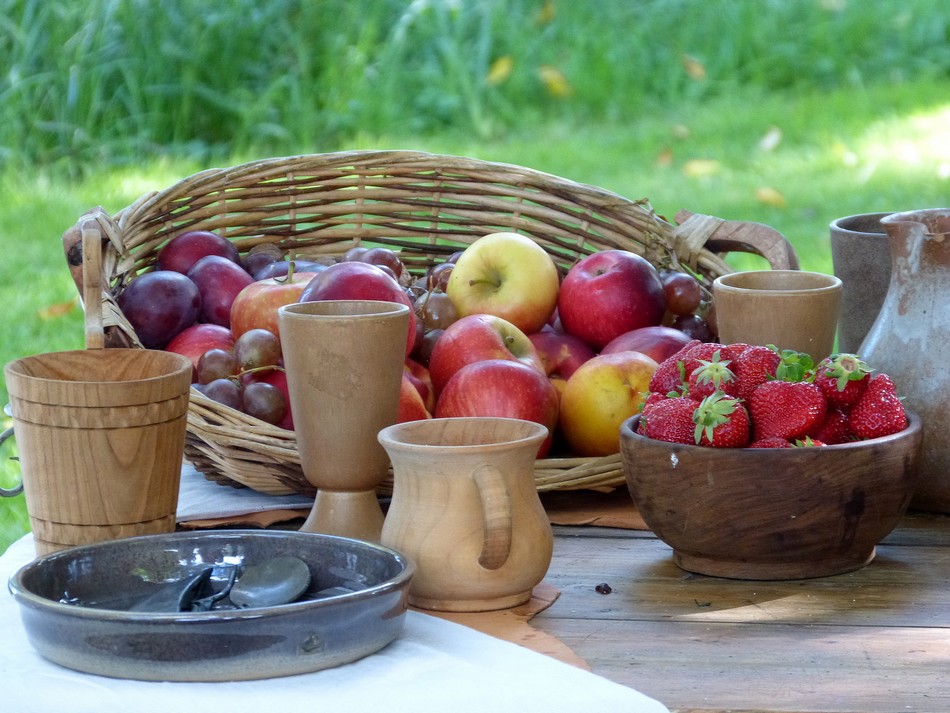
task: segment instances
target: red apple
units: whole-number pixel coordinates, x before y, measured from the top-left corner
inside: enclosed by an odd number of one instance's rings
[[[431,413],[434,409],[436,400],[435,397],[435,392],[429,372],[428,368],[411,358],[406,358],[404,368],[410,380],[419,392],[426,409]]]
[[[216,255],[209,255],[200,259],[187,271],[187,277],[195,283],[201,295],[201,305],[198,321],[230,327],[231,306],[237,295],[254,280],[248,272],[238,264],[226,258]]]
[[[416,386],[412,380],[413,378],[407,370],[403,372],[400,390],[398,411],[396,423],[417,420],[424,420],[432,417],[430,412],[426,407],[420,394]]]
[[[411,353],[417,339],[416,316],[411,303],[405,291],[393,277],[378,266],[356,261],[348,261],[334,264],[314,276],[300,297],[299,302],[326,300],[369,300],[401,303],[409,307],[409,324],[405,354],[406,357]]]
[[[550,449],[553,434],[558,418],[558,393],[548,378],[535,368],[519,362],[503,359],[489,359],[468,364],[458,371],[447,383],[438,400],[435,413],[436,418],[483,416],[515,418],[537,422],[548,428],[548,435],[539,448],[538,457],[544,458]]]
[[[476,314],[491,314],[507,320],[526,333],[538,331],[549,319],[557,304],[559,285],[559,276],[553,260],[542,247],[528,237],[513,232],[500,232],[487,235],[476,240],[463,251],[451,272],[446,291],[461,317]]]
[[[513,324],[499,317],[485,314],[462,317],[445,329],[433,348],[429,362],[429,370],[437,396],[453,375],[467,364],[490,359],[519,361],[545,375],[544,369],[539,356],[529,338]]]
[[[212,349],[221,349],[229,352],[235,343],[229,328],[215,324],[195,324],[182,331],[166,345],[165,350],[184,355],[192,361],[193,367],[192,382],[197,381],[197,364],[200,357],[206,352]]]
[[[188,231],[175,237],[160,249],[156,257],[158,270],[171,270],[185,274],[202,258],[209,255],[217,255],[240,264],[240,258],[237,248],[227,239],[215,233],[208,231]]]
[[[543,369],[548,376],[563,379],[567,379],[585,362],[597,354],[582,340],[575,336],[546,329],[527,336],[537,351],[542,363]]]
[[[277,312],[279,307],[296,302],[315,274],[305,273],[294,273],[290,280],[283,278],[271,278],[253,282],[244,288],[235,298],[231,308],[230,321],[232,334],[235,339],[251,329],[256,328],[266,329],[279,337],[279,330]]]
[[[665,313],[665,300],[663,286],[656,270],[647,260],[629,251],[617,250],[604,250],[583,258],[571,268],[561,284],[558,303],[558,312],[564,331],[579,337],[596,350],[600,350],[613,339],[624,333],[641,327],[659,325]]]
[[[623,421],[639,412],[649,390],[649,383],[658,366],[657,362],[640,352],[625,351],[612,354],[598,355],[580,367],[567,382],[561,395],[559,426],[568,446],[575,455],[585,457],[612,455],[619,452],[620,427]]]
[[[647,355],[659,363],[678,351],[691,341],[691,337],[680,330],[660,325],[644,327],[627,332],[615,338],[602,349],[600,353],[605,354],[615,353],[623,351],[637,351]]]

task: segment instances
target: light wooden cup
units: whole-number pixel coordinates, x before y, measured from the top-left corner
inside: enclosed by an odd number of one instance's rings
[[[382,429],[378,438],[392,459],[394,482],[392,501],[382,531],[382,543],[409,556],[417,566],[409,592],[409,603],[419,608],[447,611],[486,611],[513,607],[524,603],[547,572],[553,552],[552,530],[534,485],[534,458],[548,431],[543,425],[518,419],[478,417],[410,421]]]
[[[192,365],[187,357],[163,351],[135,349],[93,349],[37,354],[8,363],[5,368],[26,503],[38,555],[73,546],[138,535],[157,534],[174,531],[184,445]]]
[[[409,307],[398,303],[367,300],[328,300],[296,303],[279,307],[278,320],[299,453],[304,476],[317,490],[314,506],[301,530],[379,542],[384,516],[375,491],[388,472],[389,459],[377,440],[379,430],[396,422],[409,319]]]
[[[723,344],[744,343],[755,345],[775,345],[780,349],[790,349],[808,354],[817,362],[831,354],[834,348],[843,282],[834,275],[794,270],[758,270],[726,274],[715,279],[712,290],[718,328],[719,339]]]

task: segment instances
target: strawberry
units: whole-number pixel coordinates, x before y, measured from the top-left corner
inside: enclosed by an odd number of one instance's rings
[[[781,361],[781,357],[775,349],[763,346],[750,346],[740,353],[731,363],[731,367],[736,377],[735,394],[741,398],[748,400],[754,388],[765,381],[775,378],[777,369]]]
[[[847,414],[838,408],[830,407],[823,422],[816,428],[808,432],[806,436],[823,442],[829,445],[844,443],[854,440],[854,435],[851,430]]]
[[[807,433],[818,427],[824,418],[827,410],[827,402],[820,388],[809,382],[772,380],[758,385],[753,391],[749,400],[749,406],[756,440],[772,436],[778,436],[791,440],[802,437]]]
[[[820,362],[816,369],[813,383],[821,388],[830,405],[847,412],[857,403],[869,380],[870,370],[865,362],[855,355],[844,353],[827,357]]]
[[[824,442],[819,440],[813,439],[807,435],[804,439],[798,439],[793,443],[793,447],[820,447],[828,445]]]
[[[772,436],[752,441],[748,447],[751,448],[789,448],[793,447],[792,443],[786,439],[776,436]]]
[[[672,397],[645,403],[638,427],[638,433],[652,439],[676,443],[694,444],[695,423],[693,421],[693,412],[696,407],[696,403],[688,397]]]
[[[709,360],[702,359],[698,360],[698,366],[688,375],[688,395],[695,400],[701,400],[717,391],[721,391],[729,395],[736,395],[737,380],[736,376],[729,366],[732,362],[728,359],[722,360],[722,350],[716,350]]]
[[[685,389],[686,375],[684,369],[683,358],[691,349],[703,343],[698,340],[692,340],[679,350],[659,364],[651,379],[649,386],[649,391],[654,393],[667,394],[674,392],[680,393]]]
[[[692,417],[695,424],[695,440],[699,445],[720,448],[746,447],[750,441],[750,425],[749,414],[739,400],[720,391],[717,391],[701,400],[695,410]]]
[[[880,437],[896,433],[906,428],[908,421],[903,405],[899,398],[893,381],[887,374],[879,373],[869,379],[863,393],[848,415],[850,428],[860,440]]]
[[[722,344],[708,342],[704,342],[696,345],[684,353],[681,358],[684,363],[684,372],[687,380],[694,370],[700,366],[702,361],[707,361],[712,359],[715,354],[723,349]]]

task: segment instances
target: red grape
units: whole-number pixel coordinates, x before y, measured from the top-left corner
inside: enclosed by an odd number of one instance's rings
[[[227,378],[236,375],[239,371],[237,359],[233,353],[223,349],[215,348],[207,351],[199,357],[196,368],[199,384],[209,384],[214,381]]]
[[[702,318],[697,315],[683,315],[676,318],[671,325],[674,329],[678,329],[690,337],[705,342],[711,342],[715,337],[707,322]]]
[[[448,284],[449,278],[454,268],[454,263],[445,262],[436,265],[428,270],[426,283],[428,290],[437,290],[445,292]]]
[[[662,276],[662,281],[667,308],[670,313],[680,316],[694,314],[701,304],[702,296],[702,290],[699,281],[687,272],[671,271]]]
[[[275,425],[283,419],[287,411],[287,404],[283,394],[279,388],[266,382],[253,382],[244,387],[243,398],[244,412],[253,417]]]
[[[207,383],[202,390],[207,397],[226,406],[239,410],[243,410],[242,393],[242,389],[237,380],[226,378],[220,378]]]
[[[242,333],[235,341],[233,352],[237,365],[241,371],[263,367],[277,365],[281,357],[281,351],[279,339],[273,332],[262,328],[255,328]]]

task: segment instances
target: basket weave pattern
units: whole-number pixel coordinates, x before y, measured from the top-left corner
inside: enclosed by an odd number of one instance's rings
[[[142,346],[117,304],[117,296],[136,275],[153,267],[159,249],[170,239],[187,230],[212,230],[231,240],[242,254],[259,244],[270,243],[299,258],[336,255],[365,242],[397,249],[407,267],[416,275],[484,235],[498,230],[515,231],[532,238],[551,255],[562,274],[579,258],[600,250],[621,249],[640,254],[656,266],[688,267],[709,284],[716,276],[732,271],[719,253],[734,250],[761,253],[774,267],[797,268],[796,257],[781,235],[764,226],[684,213],[678,226],[655,214],[647,201],[631,201],[608,191],[526,168],[459,157],[404,151],[359,151],[265,159],[226,169],[210,169],[186,178],[165,190],[147,194],[111,217],[99,208],[87,212],[63,237],[68,263],[78,287],[83,290],[82,238],[96,230],[101,248],[97,269],[101,270],[101,299],[86,297],[87,331],[91,316],[101,321],[106,346]],[[273,494],[312,491],[301,472],[294,433],[274,427],[211,400],[192,390],[185,456],[211,480]],[[537,488],[545,490],[617,486],[625,482],[618,455],[599,459],[567,458],[539,460],[536,467]]]

